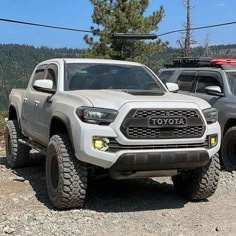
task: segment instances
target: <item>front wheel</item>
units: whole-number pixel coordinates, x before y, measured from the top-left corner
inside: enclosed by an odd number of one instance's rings
[[[214,194],[217,188],[218,183],[220,176],[220,163],[218,154],[217,154],[212,157],[207,165],[193,170],[189,170],[187,171],[172,177],[172,180],[176,191],[185,197],[189,200],[203,200],[208,198]]]
[[[67,135],[63,134],[58,135],[54,135],[50,140],[47,151],[46,166],[46,179],[48,194],[53,206],[59,209],[64,209],[79,208],[83,207],[86,195],[87,185],[87,165],[84,163],[76,159],[73,150],[70,140]]]

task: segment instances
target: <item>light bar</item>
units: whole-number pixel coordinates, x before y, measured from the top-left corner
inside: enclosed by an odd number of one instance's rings
[[[141,34],[125,33],[112,33],[111,36],[113,39],[124,39],[139,40],[152,40],[157,39],[157,35],[153,34]]]

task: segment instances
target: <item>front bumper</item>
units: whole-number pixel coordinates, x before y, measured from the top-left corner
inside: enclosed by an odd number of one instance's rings
[[[168,169],[168,164],[162,159],[168,159],[176,163],[176,167],[181,168],[185,166],[188,168],[193,168],[197,165],[203,165],[214,155],[218,152],[220,148],[221,132],[220,127],[218,122],[208,125],[205,122],[206,128],[202,137],[198,138],[165,139],[144,139],[132,140],[125,137],[120,130],[120,127],[126,115],[132,108],[139,107],[147,107],[147,103],[143,104],[137,103],[138,104],[126,105],[121,108],[115,122],[114,122],[108,126],[100,126],[81,122],[78,117],[74,123],[76,124],[77,128],[72,130],[75,153],[76,157],[81,161],[105,168],[111,168],[116,166],[116,163],[123,162],[129,162],[129,160],[124,160],[131,158],[131,163],[134,163],[134,160],[138,158],[139,160],[147,158],[151,165],[155,162],[155,168]],[[121,145],[139,146],[156,145],[172,145],[172,148],[167,148],[163,149],[159,148],[153,148],[142,150],[143,149],[121,150],[114,152],[95,150],[92,145],[94,137],[114,138]],[[204,143],[209,135],[214,135],[215,133],[218,137],[218,141],[217,145],[210,149],[199,146],[188,145],[192,147],[184,148],[180,145],[191,144],[199,144]],[[170,104],[164,103],[153,103],[152,106],[148,103],[150,108],[159,106],[162,107],[166,107]],[[183,104],[176,103],[175,108],[189,108],[190,104],[188,103],[181,103]],[[198,109],[195,104],[192,104],[192,109]],[[177,148],[173,148],[173,144],[179,147]],[[198,153],[204,153],[204,158],[200,158],[203,154]],[[143,161],[138,161],[138,163],[143,163]],[[173,103],[169,105],[173,107]],[[181,161],[185,158],[184,162]],[[134,164],[133,168],[136,168]],[[175,154],[173,158],[173,153]]]
[[[175,152],[177,163],[180,158],[185,155],[190,156],[197,155],[202,152],[207,153],[209,159],[219,151],[220,147],[220,142],[221,138],[220,127],[218,123],[213,123],[215,124],[208,125],[204,135],[202,138],[192,139],[159,140],[151,140],[151,144],[174,144],[201,143],[205,142],[207,136],[215,134],[219,135],[218,136],[218,142],[216,146],[210,149],[205,148],[201,147],[187,148],[168,148],[164,149],[126,150],[121,150],[117,152],[113,153],[112,152],[95,150],[92,146],[92,142],[94,137],[104,137],[117,138],[117,135],[113,129],[109,126],[98,126],[86,124],[80,131],[80,133],[74,133],[76,137],[82,137],[76,139],[79,141],[77,145],[74,145],[75,149],[75,154],[78,159],[87,163],[88,163],[105,168],[110,168],[118,161],[120,157],[125,156],[136,155],[140,156],[141,155],[145,156],[147,152],[152,156],[163,157],[160,159],[168,158],[168,155],[172,156]],[[142,140],[137,140],[134,145],[146,145],[146,139],[143,143]],[[195,167],[193,162],[195,161],[190,158],[186,158],[190,166]],[[149,161],[153,161],[153,158],[149,159]],[[193,158],[197,160],[199,158],[195,157]]]

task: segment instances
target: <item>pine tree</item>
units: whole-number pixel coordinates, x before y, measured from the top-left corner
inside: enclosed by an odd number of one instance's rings
[[[96,57],[111,58],[125,60],[134,60],[148,64],[149,59],[153,53],[159,52],[163,50],[164,46],[160,39],[149,42],[119,39],[120,40],[113,40],[110,36],[111,33],[152,33],[157,31],[159,22],[161,21],[164,15],[164,10],[162,6],[160,6],[159,10],[154,11],[150,16],[143,16],[149,4],[149,0],[90,0],[90,1],[94,7],[92,18],[93,22],[97,27],[92,26],[91,29],[93,33],[93,36],[85,35],[84,40],[90,47],[90,52]]]

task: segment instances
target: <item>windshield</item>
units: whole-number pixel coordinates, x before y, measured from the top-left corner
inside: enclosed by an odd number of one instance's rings
[[[236,72],[226,72],[227,77],[229,86],[231,91],[233,95],[236,95]]]
[[[159,90],[164,91],[164,89],[160,82],[156,79],[154,75],[142,66],[124,65],[115,64],[81,63],[67,63],[65,67],[66,72],[65,85],[65,90],[69,91],[72,90],[89,90],[108,89],[129,90],[127,89],[138,90]]]

